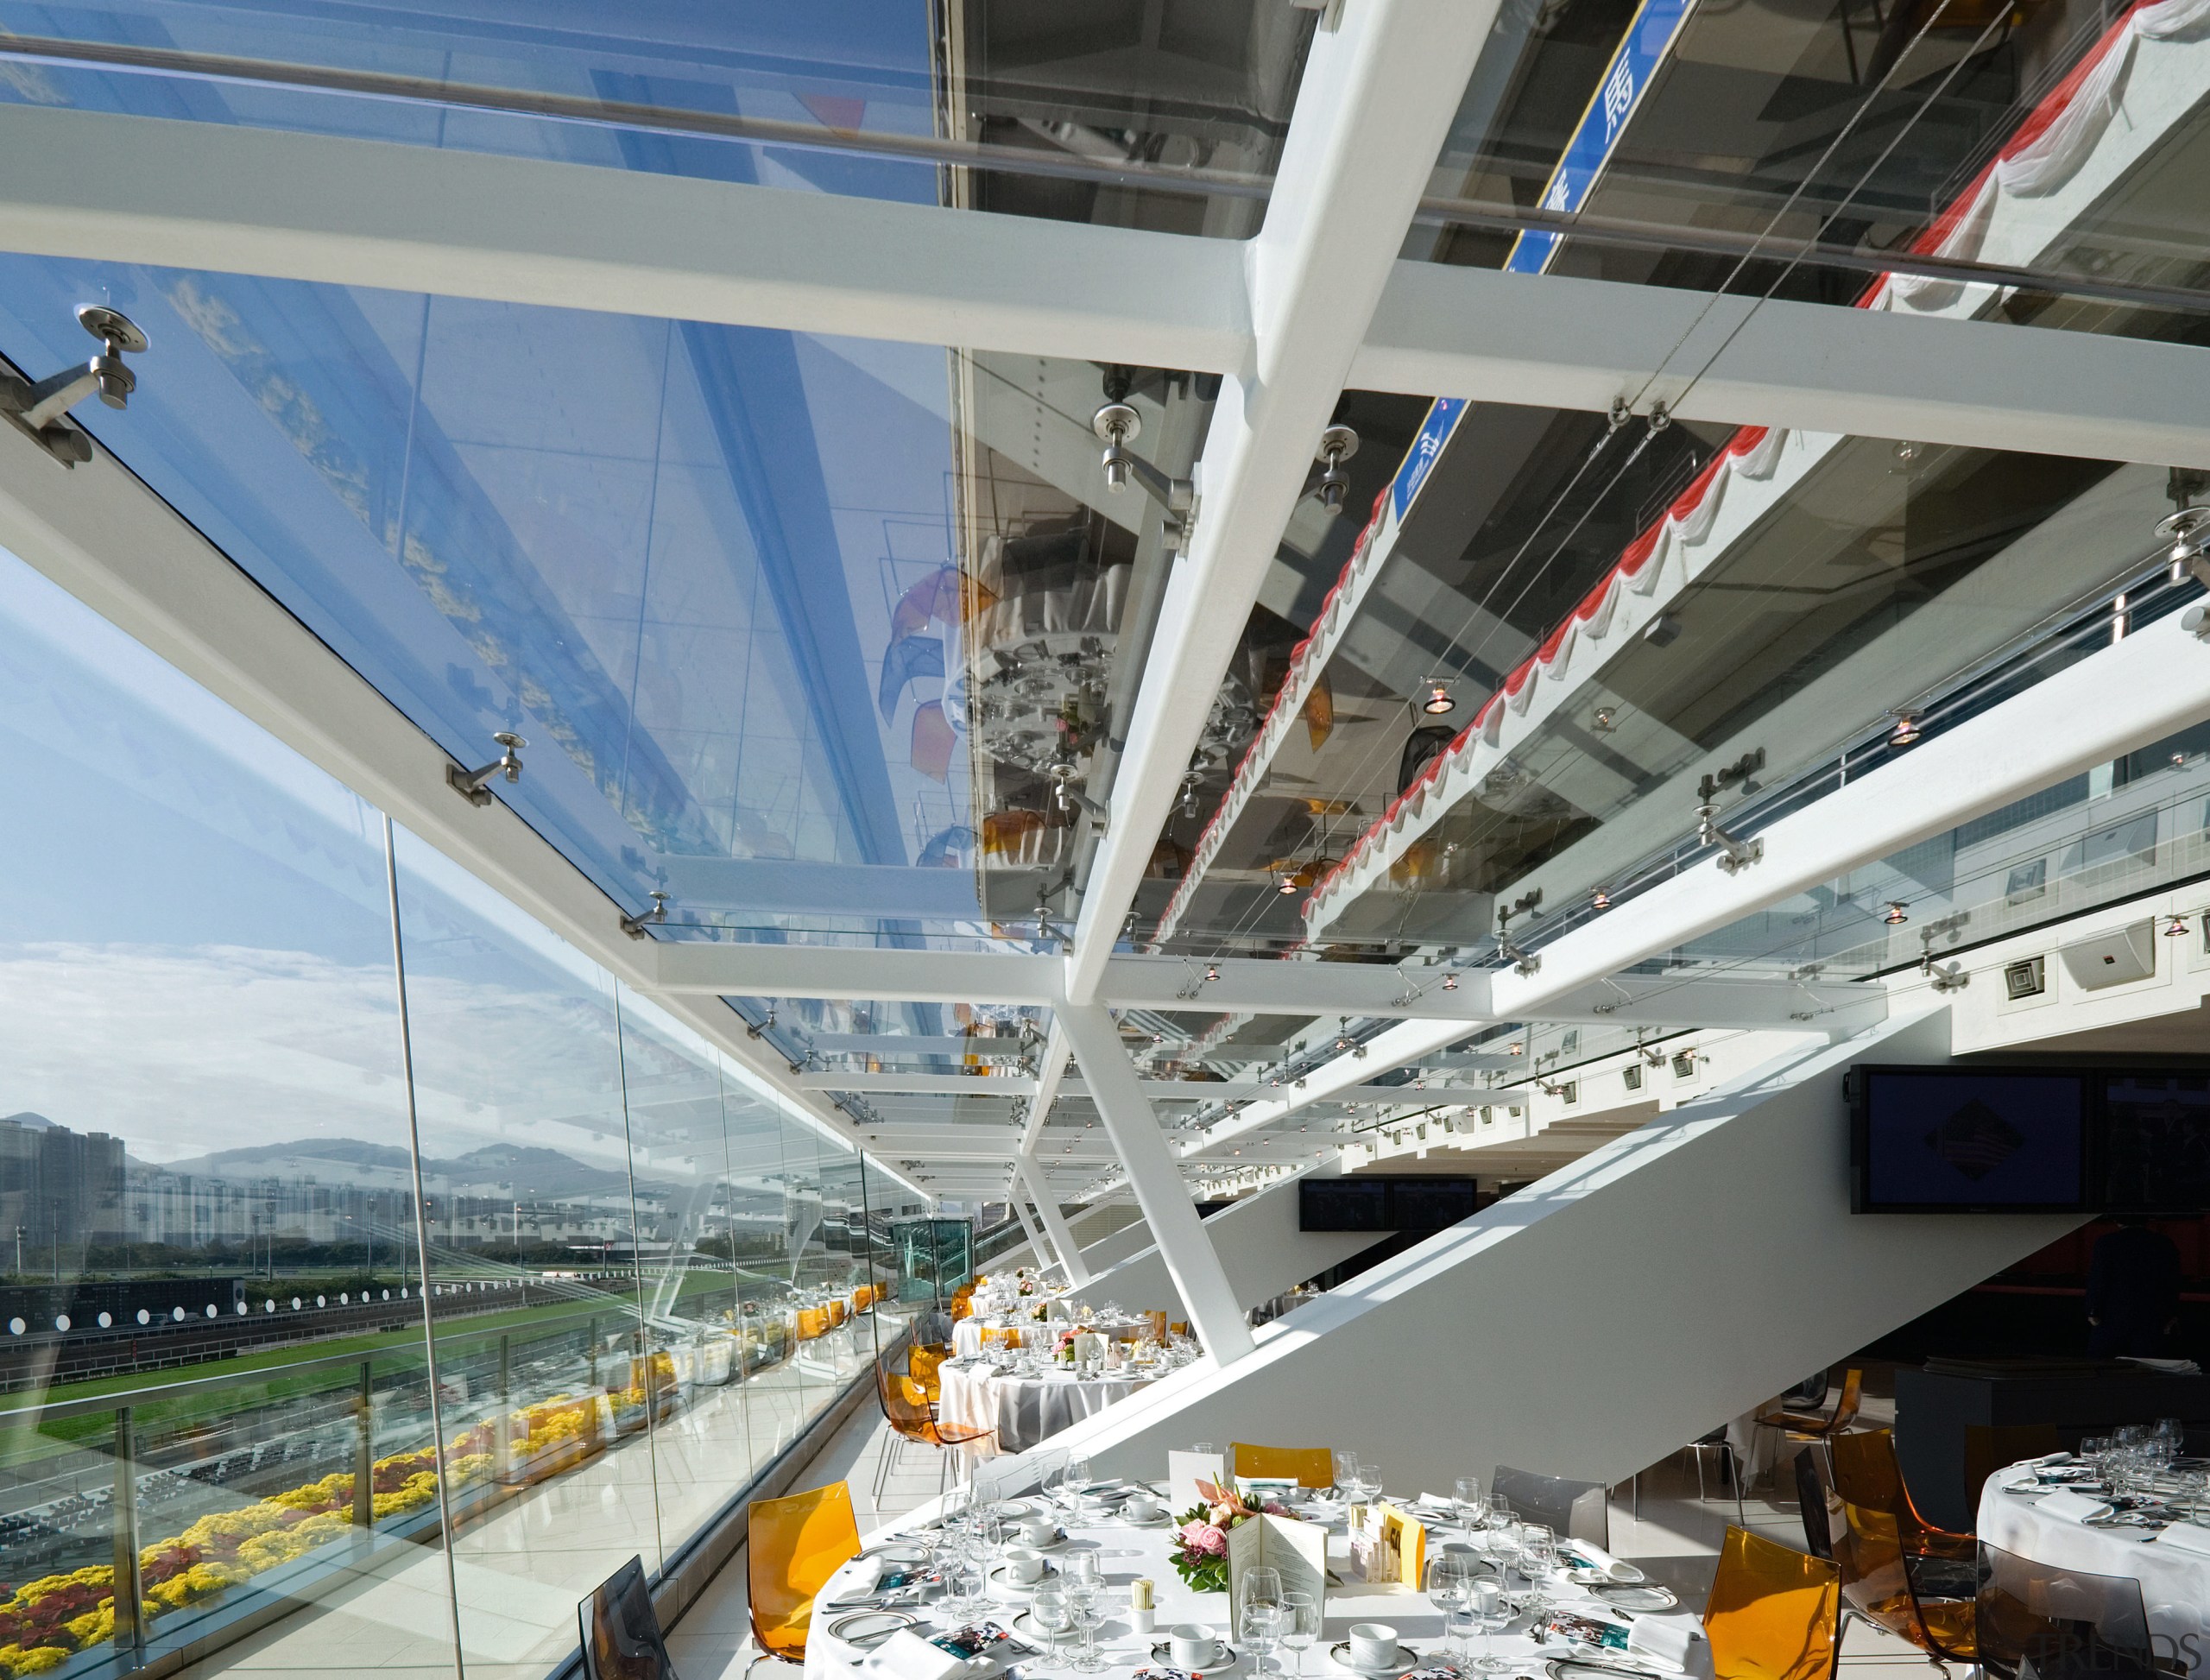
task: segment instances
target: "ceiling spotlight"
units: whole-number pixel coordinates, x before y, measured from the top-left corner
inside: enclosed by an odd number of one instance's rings
[[[1427,715],[1438,716],[1449,713],[1455,710],[1455,702],[1445,682],[1431,679],[1428,682],[1429,696],[1421,704],[1421,711]]]
[[[1442,983],[1442,989],[1446,992],[1455,992],[1458,988],[1458,976],[1454,971],[1444,976]]]
[[[1179,806],[1181,815],[1187,819],[1194,820],[1201,814],[1198,791],[1200,778],[1196,771],[1185,774],[1182,782]]]
[[[2166,938],[2183,938],[2188,935],[2188,928],[2186,919],[2175,914],[2169,918],[2163,932]]]
[[[1905,904],[1900,901],[1887,901],[1882,920],[1888,925],[1899,925],[1904,924],[1909,920]]]
[[[1524,1055],[1525,1046],[1523,1043],[1513,1042],[1507,1046],[1508,1054],[1514,1057]]]
[[[1922,734],[1917,714],[1909,711],[1899,710],[1892,714],[1896,720],[1888,741],[1889,746],[1896,748],[1908,747],[1916,742]]]
[[[1615,726],[1615,711],[1612,707],[1603,706],[1595,709],[1591,720],[1591,729],[1598,733],[1611,733]]]
[[[1208,963],[1205,969],[1204,977],[1207,982],[1217,982],[1220,978],[1220,970],[1216,963]]]
[[[1600,912],[1607,910],[1611,906],[1612,900],[1607,892],[1601,888],[1597,888],[1591,894],[1591,908]]]
[[[1288,870],[1281,870],[1279,875],[1278,891],[1281,895],[1294,895],[1298,889],[1294,873]]]

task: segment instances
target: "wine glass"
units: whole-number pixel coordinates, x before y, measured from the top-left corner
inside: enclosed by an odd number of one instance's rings
[[[1447,1614],[1453,1609],[1465,1606],[1472,1576],[1472,1559],[1464,1553],[1437,1552],[1428,1560],[1424,1591],[1432,1606]]]
[[[1060,1639],[1073,1626],[1072,1608],[1068,1593],[1064,1586],[1046,1584],[1038,1588],[1032,1598],[1030,1614],[1032,1622],[1047,1640],[1048,1661],[1058,1662]]]
[[[1474,1663],[1475,1669],[1481,1673],[1494,1673],[1510,1666],[1509,1662],[1494,1652],[1493,1635],[1509,1625],[1512,1614],[1504,1591],[1504,1574],[1501,1563],[1478,1568],[1466,1583],[1467,1611],[1477,1619],[1483,1635],[1482,1652]]]
[[[1082,1633],[1081,1644],[1070,1665],[1076,1671],[1086,1673],[1097,1671],[1103,1665],[1096,1647],[1095,1632],[1102,1617],[1099,1601],[1104,1586],[1102,1559],[1095,1550],[1080,1550],[1069,1554],[1061,1567],[1074,1623]]]
[[[1083,1495],[1082,1490],[1089,1486],[1093,1479],[1089,1461],[1084,1454],[1071,1454],[1066,1462],[1063,1487],[1070,1513],[1080,1510]]]
[[[1284,1589],[1282,1576],[1278,1569],[1266,1566],[1256,1566],[1245,1570],[1241,1582],[1240,1598],[1243,1604],[1275,1604],[1280,1602]]]
[[[1285,1590],[1279,1601],[1284,1617],[1279,1636],[1283,1645],[1296,1653],[1298,1680],[1301,1680],[1305,1653],[1317,1641],[1322,1631],[1320,1607],[1317,1596],[1309,1591]]]
[[[1352,1484],[1358,1481],[1360,1470],[1358,1456],[1354,1450],[1335,1449],[1332,1454],[1334,1477],[1337,1490],[1348,1499]]]
[[[1487,1625],[1483,1617],[1465,1605],[1453,1606],[1444,1612],[1443,1627],[1444,1644],[1455,1668],[1462,1676],[1475,1671],[1479,1665],[1475,1648],[1475,1636],[1480,1635],[1486,1639]]]
[[[1285,1616],[1285,1607],[1277,1601],[1264,1602],[1246,1602],[1242,1607],[1239,1632],[1254,1654],[1254,1675],[1266,1672],[1266,1660],[1279,1639]]]
[[[1493,1533],[1506,1532],[1515,1525],[1517,1519],[1506,1496],[1500,1493],[1492,1493],[1488,1499],[1484,1526]]]
[[[1454,1503],[1461,1521],[1469,1531],[1481,1526],[1486,1509],[1480,1479],[1474,1475],[1457,1477],[1454,1487]]]
[[[1557,1563],[1556,1543],[1553,1531],[1544,1524],[1522,1525],[1519,1536],[1520,1571],[1529,1582],[1525,1602],[1538,1621],[1548,1605],[1550,1576]]]

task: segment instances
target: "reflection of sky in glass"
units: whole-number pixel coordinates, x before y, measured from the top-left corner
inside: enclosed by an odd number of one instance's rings
[[[0,3],[0,29],[20,35],[350,71],[414,80],[420,91],[411,98],[368,98],[206,77],[88,68],[43,58],[0,61],[0,99],[342,135],[433,147],[521,155],[862,196],[934,201],[934,168],[784,147],[770,151],[723,140],[657,142],[603,126],[447,108],[433,101],[444,83],[794,124],[799,128],[925,136],[934,133],[927,9],[903,0],[811,0],[805,5],[712,9],[662,4],[586,5],[573,0],[509,0],[430,8],[370,0],[341,8],[291,0],[237,5],[128,0],[94,7]]]
[[[133,313],[153,339],[129,411],[85,417],[128,463],[464,764],[496,757],[492,732],[515,728],[531,740],[523,782],[498,793],[627,908],[667,889],[681,919],[874,930],[886,914],[944,923],[974,913],[964,760],[941,703],[957,592],[936,587],[950,557],[948,397],[943,351],[225,276],[0,258],[3,348],[32,365],[82,357],[73,306],[103,296]]]

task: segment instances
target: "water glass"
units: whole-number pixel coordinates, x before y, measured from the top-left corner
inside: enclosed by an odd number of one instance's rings
[[[1072,1610],[1068,1594],[1063,1586],[1047,1584],[1039,1588],[1032,1596],[1030,1609],[1031,1619],[1037,1629],[1046,1637],[1047,1659],[1056,1663],[1059,1658],[1060,1639],[1074,1626]]]
[[[1074,1454],[1070,1456],[1065,1466],[1064,1489],[1067,1504],[1070,1510],[1079,1509],[1082,1498],[1081,1490],[1089,1485],[1093,1480],[1089,1461],[1083,1454]]]
[[[1473,1475],[1457,1477],[1454,1487],[1454,1504],[1462,1524],[1470,1530],[1481,1526],[1485,1508],[1480,1479]]]
[[[1502,1533],[1509,1531],[1516,1524],[1517,1519],[1506,1496],[1500,1493],[1493,1493],[1488,1499],[1485,1528],[1493,1532]]]
[[[1284,1588],[1282,1577],[1279,1570],[1265,1565],[1247,1569],[1243,1576],[1240,1597],[1245,1606],[1255,1604],[1274,1605],[1281,1601]]]
[[[1070,1665],[1077,1672],[1096,1672],[1102,1666],[1095,1641],[1095,1630],[1102,1619],[1101,1600],[1104,1585],[1102,1560],[1096,1551],[1085,1550],[1069,1553],[1061,1568],[1074,1623],[1082,1633],[1081,1645]]]
[[[1239,1631],[1242,1639],[1254,1654],[1254,1675],[1266,1672],[1266,1660],[1279,1637],[1285,1617],[1285,1608],[1279,1601],[1246,1602],[1242,1608]]]
[[[1478,1671],[1486,1652],[1487,1624],[1479,1614],[1462,1605],[1445,1610],[1443,1625],[1443,1644],[1453,1665],[1461,1675]]]
[[[1296,1653],[1296,1675],[1301,1680],[1304,1654],[1317,1640],[1322,1632],[1321,1607],[1314,1593],[1292,1590],[1284,1592],[1280,1600],[1283,1619],[1279,1635],[1282,1645]]]
[[[1446,1614],[1466,1606],[1475,1567],[1471,1556],[1462,1553],[1438,1552],[1429,1557],[1424,1589],[1431,1605]]]

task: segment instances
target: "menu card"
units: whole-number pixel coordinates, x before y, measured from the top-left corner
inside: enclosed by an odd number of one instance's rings
[[[1266,1567],[1279,1570],[1284,1590],[1310,1592],[1324,1615],[1327,1530],[1316,1524],[1262,1513],[1227,1531],[1230,1627],[1241,1628],[1243,1581],[1249,1568]]]
[[[1228,1485],[1227,1456],[1216,1452],[1169,1451],[1169,1498],[1171,1510],[1177,1517],[1205,1498],[1199,1487],[1200,1481],[1216,1487]]]
[[[1357,1508],[1358,1517],[1352,1528],[1350,1544],[1352,1569],[1361,1580],[1375,1583],[1396,1582],[1418,1590],[1423,1582],[1425,1540],[1425,1527],[1404,1510],[1384,1500]]]

